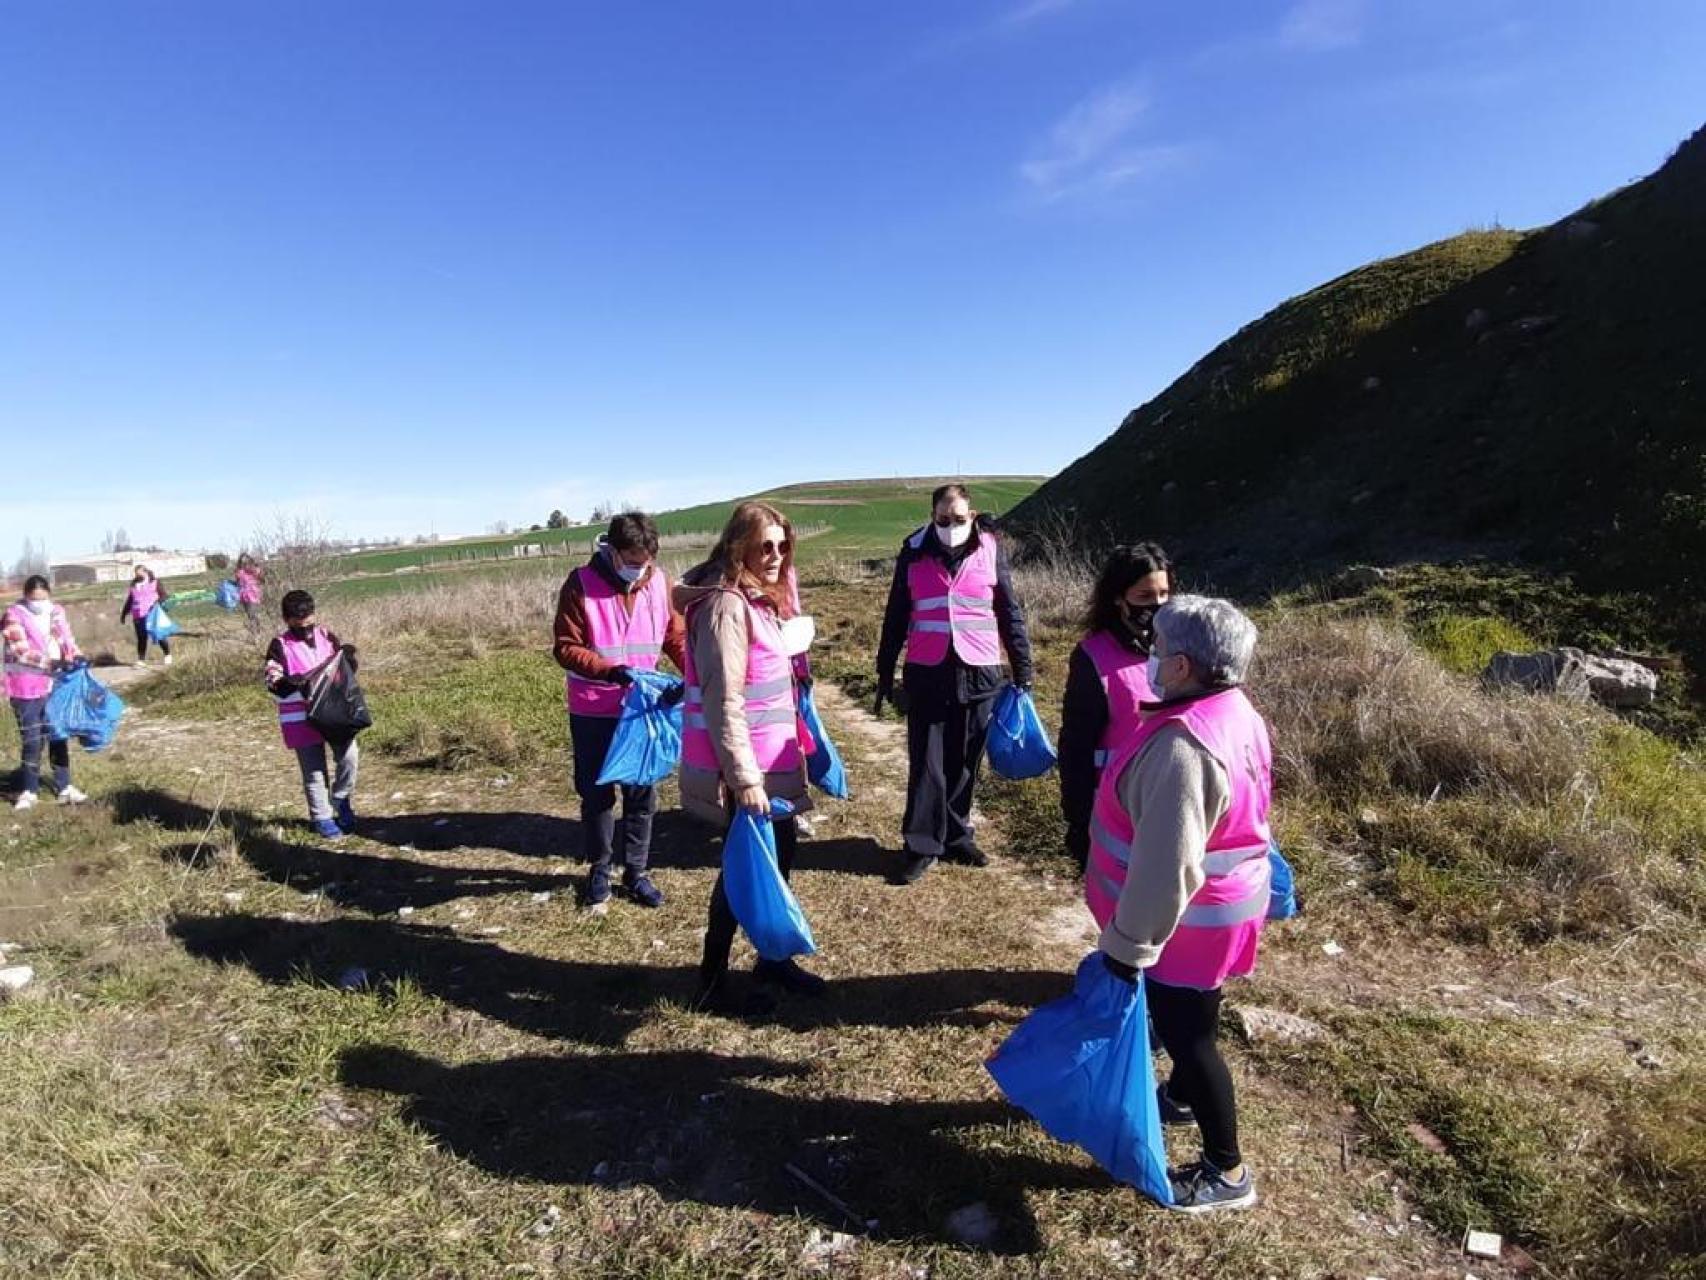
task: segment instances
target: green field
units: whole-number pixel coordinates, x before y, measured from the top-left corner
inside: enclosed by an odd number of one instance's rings
[[[942,480],[922,477],[813,483],[786,486],[755,495],[778,504],[800,528],[813,531],[802,540],[801,558],[808,561],[832,557],[864,557],[891,553],[901,537],[925,519],[929,491]],[[429,569],[510,557],[512,548],[533,544],[548,548],[585,548],[602,530],[602,526],[581,525],[565,528],[353,554],[342,563],[347,574],[386,574],[409,568]],[[656,519],[662,535],[703,535],[707,544],[714,539],[735,502],[723,501],[658,513]],[[970,478],[979,509],[999,513],[1014,507],[1038,487],[1043,477]]]

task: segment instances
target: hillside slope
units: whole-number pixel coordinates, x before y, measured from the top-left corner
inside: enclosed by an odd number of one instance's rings
[[[1656,173],[1542,230],[1469,233],[1350,273],[1280,306],[1221,345],[1155,399],[1131,413],[1111,437],[1044,486],[1012,516],[1021,533],[1073,528],[1096,541],[1147,535],[1163,539],[1199,580],[1242,591],[1285,585],[1348,562],[1488,557],[1569,571],[1585,588],[1646,590],[1666,599],[1677,638],[1698,630],[1706,572],[1706,140],[1703,128]]]

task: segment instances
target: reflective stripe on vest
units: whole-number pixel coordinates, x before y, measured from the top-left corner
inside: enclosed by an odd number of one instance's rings
[[[743,594],[724,587],[739,598],[747,610],[749,623],[746,679],[741,689],[750,746],[759,769],[767,774],[800,768],[804,758],[799,744],[798,717],[792,663],[785,650],[779,620],[769,608],[759,606]],[[705,714],[704,691],[696,670],[691,640],[687,648],[686,691],[683,700],[683,731],[682,758],[684,770],[721,774],[720,763]],[[694,604],[690,627],[711,597]]]
[[[593,564],[574,570],[581,589],[587,629],[586,646],[608,662],[642,671],[657,670],[670,620],[667,580],[661,570],[654,567],[642,587],[632,594],[632,612],[628,610],[624,595]],[[606,718],[619,717],[626,688],[618,682],[569,672],[565,685],[565,705],[570,714]]]

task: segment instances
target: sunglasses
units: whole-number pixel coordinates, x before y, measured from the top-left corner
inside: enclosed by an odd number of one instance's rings
[[[785,539],[779,542],[767,539],[760,544],[760,550],[765,556],[775,555],[786,556],[791,549],[791,542]]]

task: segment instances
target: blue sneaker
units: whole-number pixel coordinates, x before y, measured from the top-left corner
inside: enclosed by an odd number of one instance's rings
[[[1172,1210],[1195,1214],[1247,1208],[1255,1204],[1257,1199],[1252,1175],[1247,1166],[1239,1182],[1232,1182],[1205,1161],[1199,1161],[1183,1168],[1168,1171],[1174,1199]]]
[[[607,866],[595,865],[592,869],[585,888],[583,903],[586,907],[598,907],[608,902],[611,896],[610,874]]]
[[[625,877],[624,886],[626,892],[633,901],[641,906],[649,908],[662,907],[665,897],[645,873],[633,878]]]
[[[323,819],[311,822],[314,833],[321,838],[329,840],[341,840],[346,834],[334,819]]]
[[[349,796],[335,801],[335,823],[345,835],[354,833],[357,823],[357,819]]]

